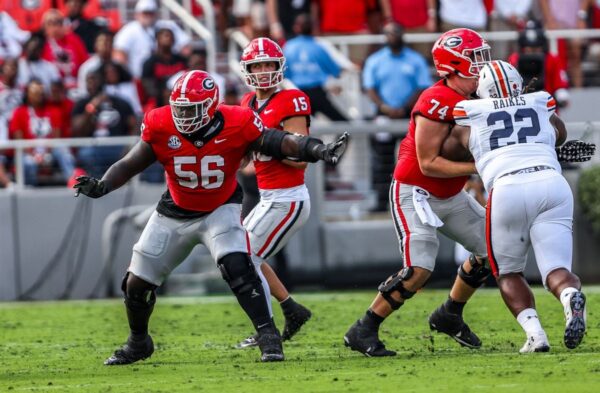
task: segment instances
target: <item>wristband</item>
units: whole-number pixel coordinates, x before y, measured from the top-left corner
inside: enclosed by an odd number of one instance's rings
[[[95,114],[96,114],[96,108],[93,104],[89,103],[85,106],[85,112],[92,115]]]

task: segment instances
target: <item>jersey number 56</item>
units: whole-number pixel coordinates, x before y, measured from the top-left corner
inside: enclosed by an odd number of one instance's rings
[[[222,156],[215,155],[211,156],[205,156],[200,160],[199,173],[197,174],[194,170],[184,170],[182,166],[188,164],[197,164],[197,156],[188,156],[174,157],[174,168],[178,183],[183,187],[194,189],[198,187],[199,183],[198,175],[200,173],[202,189],[215,189],[222,186],[224,179],[224,171],[215,168],[224,167],[224,159]]]

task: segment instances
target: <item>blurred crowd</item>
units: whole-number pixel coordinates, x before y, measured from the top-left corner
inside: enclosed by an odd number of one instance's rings
[[[553,94],[562,106],[568,105],[568,87],[582,87],[595,82],[586,78],[582,66],[583,59],[599,62],[600,43],[579,39],[559,40],[557,53],[550,53],[546,30],[600,28],[600,0],[214,0],[219,51],[224,50],[229,32],[235,27],[251,38],[268,35],[283,47],[287,62],[286,77],[309,96],[314,111],[333,121],[348,120],[348,114],[330,101],[331,94],[339,93],[340,85],[329,83],[347,69],[361,70],[363,90],[373,104],[375,121],[407,118],[420,92],[432,84],[431,43],[406,45],[403,34],[445,31],[457,27],[467,27],[479,31],[519,31],[519,41],[495,41],[491,43],[494,58],[507,59],[520,70],[532,90],[544,89]],[[78,137],[102,137],[137,134],[144,112],[168,103],[168,92],[181,72],[193,69],[207,69],[207,56],[202,41],[194,40],[176,21],[163,19],[156,0],[121,0],[133,9],[132,21],[122,22],[117,0],[0,0],[0,140]],[[31,186],[64,184],[81,172],[99,176],[124,153],[124,146],[93,146],[81,148],[38,148],[26,150],[24,160],[26,184]],[[373,185],[381,194],[381,209],[387,202],[387,189],[394,162],[397,139],[390,134],[378,133],[371,138]],[[315,36],[385,34],[386,45],[352,45],[348,62],[340,65],[317,40]],[[237,104],[244,84],[223,67],[214,77],[219,84],[222,102]],[[0,187],[9,187],[14,176],[14,151],[0,151]],[[161,169],[151,167],[143,175],[144,180],[160,182],[164,179]],[[179,1],[185,5],[191,3],[191,12],[201,20],[204,16],[195,1]]]

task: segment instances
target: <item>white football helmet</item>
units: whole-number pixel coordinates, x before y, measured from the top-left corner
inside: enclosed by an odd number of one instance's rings
[[[507,62],[499,60],[495,60],[485,64],[479,74],[479,78],[477,92],[478,98],[506,98],[521,95],[523,87],[523,79],[517,69]]]

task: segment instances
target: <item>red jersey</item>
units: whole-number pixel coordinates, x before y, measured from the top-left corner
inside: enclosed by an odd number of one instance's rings
[[[310,119],[311,110],[309,98],[301,91],[296,89],[276,91],[260,108],[257,108],[256,95],[253,91],[244,95],[242,99],[241,105],[252,109],[259,115],[264,125],[269,128],[274,129],[283,130],[283,121],[289,118],[297,116],[306,116],[309,123]],[[254,158],[258,187],[261,189],[282,189],[294,187],[304,184],[304,169],[295,168],[263,154],[255,153]]]
[[[438,198],[448,198],[455,195],[461,191],[467,180],[466,176],[450,178],[439,178],[427,176],[421,172],[417,157],[415,139],[415,133],[416,127],[415,116],[419,115],[435,121],[454,124],[454,119],[452,113],[454,106],[465,98],[445,84],[445,80],[441,80],[421,93],[411,113],[411,118],[407,136],[402,140],[394,173],[394,178],[400,182],[422,187]]]
[[[317,2],[319,3],[320,18],[321,22],[320,24],[321,32],[326,33],[356,33],[367,29],[367,16],[371,0],[322,0]]]
[[[415,28],[423,26],[427,23],[428,18],[427,3],[425,0],[420,1],[408,0],[390,0],[390,6],[393,20],[405,28]]]
[[[219,105],[217,114],[222,116],[224,124],[220,132],[205,143],[196,145],[177,130],[173,121],[169,105],[152,110],[147,113],[142,124],[142,140],[150,144],[157,159],[165,169],[168,189],[176,205],[184,209],[202,212],[210,212],[222,205],[234,194],[237,186],[236,173],[243,158],[247,153],[250,144],[260,136],[264,127],[256,114],[251,110],[237,106]]]
[[[61,112],[49,105],[45,105],[40,108],[35,108],[25,105],[23,105],[15,109],[9,124],[9,134],[11,139],[15,139],[15,134],[19,131],[23,133],[22,139],[52,138],[52,129],[60,129],[63,124],[61,116]]]
[[[66,88],[71,88],[76,82],[75,78],[77,78],[79,67],[89,58],[85,45],[79,36],[70,32],[59,40],[47,39],[42,51],[42,58],[51,62],[57,66],[62,77],[65,81]]]

